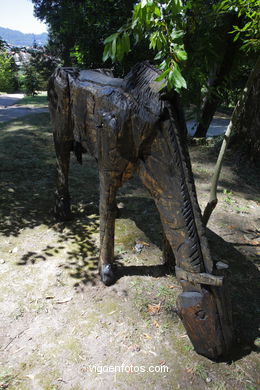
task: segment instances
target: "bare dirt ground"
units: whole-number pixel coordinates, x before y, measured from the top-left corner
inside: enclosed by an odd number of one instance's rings
[[[54,151],[48,113],[40,113],[0,124],[0,154],[1,160],[0,179],[1,213],[0,236],[0,314],[0,389],[23,390],[61,390],[151,389],[160,390],[174,389],[215,390],[234,389],[257,390],[260,384],[260,372],[258,323],[259,315],[259,217],[259,172],[245,165],[238,170],[236,158],[228,153],[219,186],[219,203],[209,223],[208,233],[213,258],[230,263],[231,293],[235,326],[235,347],[228,361],[214,362],[196,354],[180,321],[173,310],[180,288],[175,278],[162,264],[160,220],[152,200],[137,178],[132,179],[119,191],[118,198],[122,213],[116,224],[116,261],[118,265],[118,279],[115,285],[106,288],[99,280],[97,270],[99,217],[98,212],[98,173],[95,161],[86,155],[82,168],[73,158],[70,178],[74,220],[65,224],[56,222],[52,215],[55,169]],[[200,205],[203,209],[208,199],[210,179],[216,158],[216,148],[212,146],[192,146],[190,150]]]

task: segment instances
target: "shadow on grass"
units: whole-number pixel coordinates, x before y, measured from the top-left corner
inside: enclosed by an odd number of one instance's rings
[[[50,228],[58,233],[58,246],[47,245],[40,253],[32,250],[23,255],[19,261],[20,265],[46,260],[57,254],[61,255],[66,248],[66,263],[61,266],[69,269],[69,273],[78,280],[79,276],[85,283],[94,281],[96,276],[97,254],[97,249],[92,234],[98,230],[98,171],[90,165],[89,169],[83,169],[73,160],[71,166],[71,190],[73,202],[74,220],[67,224],[57,223],[53,217],[52,210],[54,200],[55,178],[56,174],[55,163],[55,156],[49,118],[48,114],[43,113],[24,117],[10,122],[0,124],[0,154],[1,158],[0,181],[0,235],[7,237],[17,237],[26,229],[33,229],[41,225],[46,225],[46,231]],[[71,242],[68,249],[67,242]]]

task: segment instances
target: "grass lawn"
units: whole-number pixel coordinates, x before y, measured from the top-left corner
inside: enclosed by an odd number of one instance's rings
[[[20,100],[19,101],[17,104],[19,106],[29,105],[35,107],[35,108],[46,107],[48,106],[47,93],[47,91],[41,91],[35,96],[26,96]]]

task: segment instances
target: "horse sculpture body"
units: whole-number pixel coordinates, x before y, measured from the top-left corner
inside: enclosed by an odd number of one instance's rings
[[[50,79],[49,88],[49,103],[54,132],[54,137],[58,174],[55,213],[64,220],[70,217],[70,201],[68,185],[69,156],[72,149],[81,163],[82,152],[86,151],[94,156],[98,162],[100,182],[100,248],[99,271],[103,282],[108,285],[114,282],[115,278],[113,265],[114,249],[114,229],[117,210],[116,205],[116,193],[118,188],[136,171],[151,194],[159,211],[165,237],[166,253],[170,254],[167,259],[175,267],[176,275],[184,290],[177,300],[178,311],[196,351],[211,358],[216,358],[226,353],[230,347],[232,336],[232,325],[225,289],[224,277],[212,262],[197,200],[189,158],[184,138],[185,124],[176,93],[166,96],[159,93],[160,85],[155,80],[159,72],[146,62],[135,66],[125,79],[114,78],[109,72],[88,70],[80,71],[70,68],[59,68]]]

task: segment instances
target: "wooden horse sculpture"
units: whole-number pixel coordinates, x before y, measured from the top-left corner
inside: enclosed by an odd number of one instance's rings
[[[226,292],[226,283],[224,275],[224,264],[212,262],[197,200],[188,152],[185,142],[185,121],[175,92],[167,95],[159,92],[160,84],[155,81],[159,72],[146,62],[136,65],[124,79],[114,78],[108,70],[78,70],[71,68],[58,68],[50,79],[49,88],[49,103],[54,132],[58,174],[55,212],[62,220],[70,218],[70,200],[68,187],[69,153],[73,149],[80,163],[84,151],[94,156],[98,162],[100,181],[100,248],[99,271],[103,282],[108,286],[115,281],[113,264],[114,250],[114,229],[117,210],[116,203],[116,191],[136,170],[154,200],[159,212],[164,232],[167,260],[175,268],[176,276],[184,289],[177,300],[178,313],[197,352],[213,359],[223,355],[229,351],[232,339],[232,326],[231,313]]]

